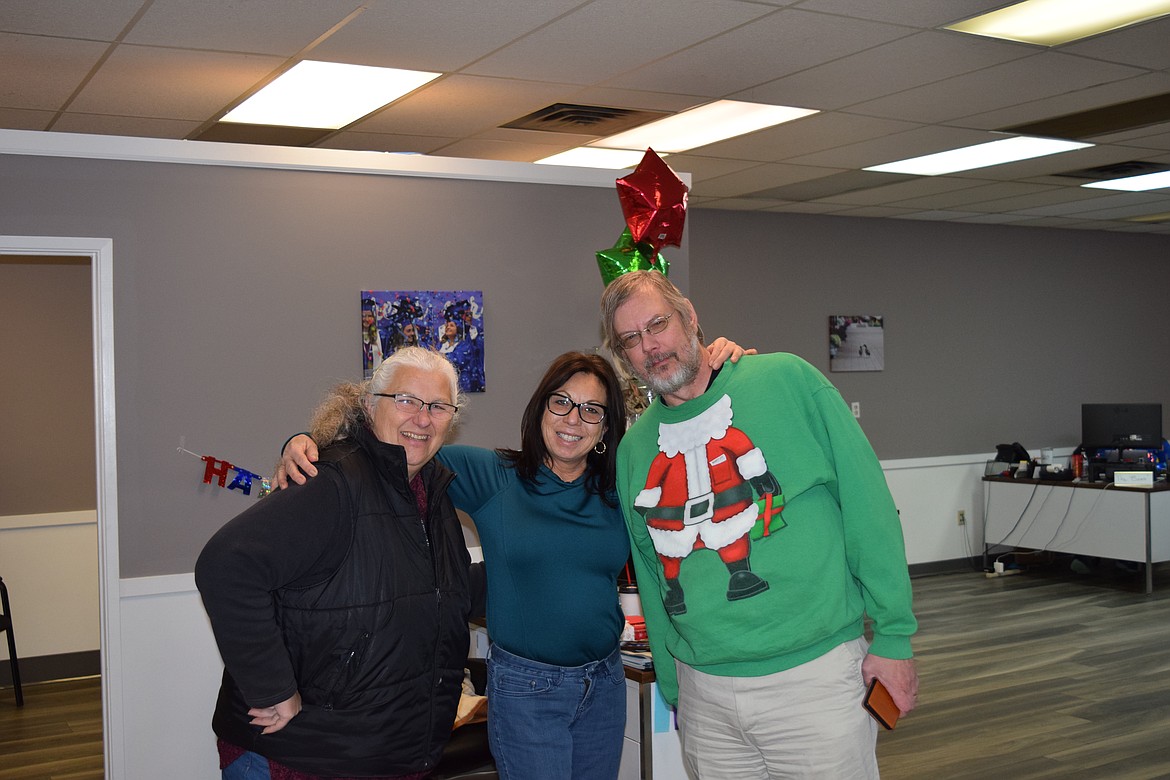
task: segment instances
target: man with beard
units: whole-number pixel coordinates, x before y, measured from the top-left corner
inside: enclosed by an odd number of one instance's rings
[[[660,690],[676,706],[685,760],[693,776],[715,779],[790,777],[877,778],[876,727],[861,705],[868,683],[877,677],[904,713],[915,708],[918,684],[909,640],[916,629],[900,521],[877,458],[837,390],[812,365],[790,354],[747,356],[714,372],[702,358],[702,334],[693,305],[660,273],[640,270],[618,278],[606,288],[601,307],[606,346],[658,396],[623,439],[618,450],[618,488],[634,550],[634,562]],[[872,645],[862,632],[867,614],[873,625]]]

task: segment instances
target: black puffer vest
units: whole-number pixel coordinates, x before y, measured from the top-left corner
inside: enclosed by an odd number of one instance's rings
[[[428,497],[428,516],[420,519],[411,489],[406,481],[403,449],[381,443],[365,431],[356,441],[345,441],[321,452],[319,480],[333,471],[350,496],[353,538],[346,558],[327,581],[310,587],[275,592],[278,617],[295,670],[304,709],[283,730],[266,736],[248,723],[247,706],[234,683],[222,687],[214,719],[215,730],[222,738],[301,771],[328,776],[395,776],[433,768],[451,733],[469,644],[469,557],[457,516],[445,490],[454,474],[433,461],[421,471]]]

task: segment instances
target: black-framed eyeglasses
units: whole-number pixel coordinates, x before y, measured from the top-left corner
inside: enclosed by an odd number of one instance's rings
[[[655,335],[661,333],[665,330],[674,314],[674,312],[654,318],[642,329],[618,335],[617,340],[620,347],[624,350],[628,350],[637,346],[642,342],[643,334]]]
[[[387,394],[383,393],[370,393],[375,396],[392,399],[397,409],[405,414],[416,415],[425,407],[432,418],[439,420],[451,419],[460,408],[455,405],[440,401],[426,402],[412,395],[404,393]]]
[[[605,419],[607,410],[603,405],[588,402],[576,403],[568,396],[554,391],[548,396],[546,404],[549,411],[558,416],[566,416],[576,407],[581,421],[590,424],[599,424]]]

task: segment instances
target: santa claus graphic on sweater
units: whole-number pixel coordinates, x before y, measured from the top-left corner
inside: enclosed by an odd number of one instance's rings
[[[772,503],[781,496],[779,485],[768,469],[762,452],[743,431],[732,426],[731,397],[726,395],[696,417],[681,422],[659,424],[659,453],[652,462],[644,489],[635,497],[634,506],[645,518],[648,531],[663,568],[668,590],[664,602],[669,615],[686,613],[685,595],[678,580],[682,561],[697,549],[715,550],[729,570],[728,601],[747,598],[768,589],[768,583],[750,570],[751,533],[761,516],[755,493],[764,499],[764,536],[781,507]]]

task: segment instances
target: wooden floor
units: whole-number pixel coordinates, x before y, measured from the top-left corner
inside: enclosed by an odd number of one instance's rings
[[[1066,559],[1055,559],[1018,575],[989,580],[980,572],[923,577],[913,580],[920,631],[915,643],[921,682],[919,709],[901,721],[895,731],[879,733],[878,752],[884,780],[954,780],[1000,778],[1015,780],[1150,780],[1170,777],[1170,564],[1156,568],[1154,595],[1144,595],[1142,578],[1108,563],[1089,574],[1073,574]],[[0,780],[100,780],[102,776],[100,685],[96,679],[25,686],[25,708],[15,708],[10,689],[0,690]]]
[[[989,579],[981,572],[918,578],[913,582],[920,629],[915,645],[920,677],[919,707],[892,732],[879,733],[878,754],[884,780],[923,779],[1008,778],[1012,780],[1149,780],[1170,777],[1170,567],[1155,567],[1154,595],[1144,595],[1144,578],[1107,561],[1086,575],[1071,572],[1068,558],[1056,558],[1014,576]]]
[[[96,678],[23,685],[24,707],[16,707],[11,688],[0,690],[0,780],[103,780],[103,757],[100,680]]]

